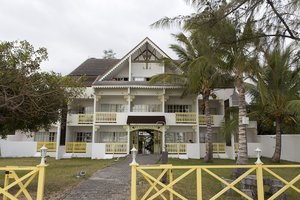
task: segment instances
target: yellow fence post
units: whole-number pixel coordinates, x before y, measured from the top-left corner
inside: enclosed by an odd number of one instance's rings
[[[172,169],[169,169],[168,171],[169,179],[169,183],[173,182],[173,174]],[[170,195],[169,199],[172,200],[173,200],[173,194],[170,190]],[[173,186],[171,186],[170,189],[173,189]]]
[[[255,164],[257,165],[256,173],[257,179],[257,194],[258,200],[264,200],[264,189],[263,176],[263,172],[262,163]]]
[[[197,185],[196,183],[197,191],[197,200],[202,200],[202,172],[200,167],[197,167],[196,172],[196,179]]]
[[[131,169],[131,200],[136,200],[137,198],[137,192],[136,188],[137,182],[136,184],[137,180],[137,171],[136,169],[138,165],[139,164],[133,163],[131,165],[130,163]]]
[[[10,176],[9,178],[10,172],[11,171],[5,171],[4,187],[4,188],[9,185],[9,180]],[[7,200],[7,196],[5,195],[3,195],[3,200]]]
[[[45,169],[46,165],[39,165],[37,166],[39,170],[38,179],[37,194],[37,198],[35,199],[39,200],[43,200],[44,192],[45,175]]]

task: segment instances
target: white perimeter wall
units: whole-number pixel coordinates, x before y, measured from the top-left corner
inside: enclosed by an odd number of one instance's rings
[[[282,148],[281,159],[284,160],[292,161],[296,162],[300,162],[300,154],[299,156],[300,148],[300,136],[299,134],[297,135],[282,135]],[[272,157],[273,154],[275,149],[275,135],[259,135],[257,136],[258,140],[261,144],[262,155],[266,157]]]
[[[26,141],[0,141],[1,153],[1,157],[33,157],[37,153],[36,148],[37,148],[37,144],[36,142]]]

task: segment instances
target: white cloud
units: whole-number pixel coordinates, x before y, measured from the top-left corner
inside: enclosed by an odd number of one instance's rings
[[[67,74],[77,67],[89,57],[101,58],[104,49],[112,49],[117,53],[117,57],[122,57],[138,43],[147,36],[151,39],[167,53],[171,56],[175,56],[168,47],[173,41],[170,35],[171,32],[178,32],[178,30],[167,30],[151,29],[149,25],[161,18],[165,16],[175,16],[190,13],[191,9],[185,4],[184,0],[81,0],[0,0],[1,5],[0,10],[0,22],[1,26],[0,39],[9,41],[16,40],[27,40],[36,47],[47,47],[49,55],[49,61],[42,64],[42,70],[52,70],[63,74]]]

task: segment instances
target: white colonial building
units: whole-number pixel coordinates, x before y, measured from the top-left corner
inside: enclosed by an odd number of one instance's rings
[[[48,131],[43,131],[26,136],[22,134],[17,134],[13,136],[9,136],[7,140],[1,142],[1,156],[31,156],[38,155],[39,149],[44,143],[56,158],[80,157],[90,157],[94,159],[103,159],[129,155],[131,147],[135,146],[140,154],[157,154],[166,148],[170,156],[182,158],[202,158],[206,152],[205,138],[206,134],[205,116],[203,115],[202,100],[201,96],[182,96],[183,89],[177,85],[150,85],[149,81],[151,76],[168,72],[160,58],[169,57],[147,37],[121,59],[100,59],[90,58],[68,75],[78,77],[86,76],[86,87],[82,96],[73,100],[69,107],[69,112],[65,120],[54,126]],[[234,138],[226,142],[224,137],[218,132],[224,119],[226,109],[238,104],[237,97],[234,88],[219,88],[214,91],[216,98],[209,100],[213,131],[214,155],[223,158],[234,158],[236,149]],[[256,140],[256,122],[251,121],[247,127],[249,155],[254,157],[255,153],[253,149],[260,145]],[[18,144],[18,149],[13,147]]]

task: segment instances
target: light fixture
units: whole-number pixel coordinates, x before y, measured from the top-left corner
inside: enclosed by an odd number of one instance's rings
[[[46,161],[47,151],[48,150],[46,146],[44,144],[40,149],[41,157],[41,161],[40,165],[45,166],[46,165]]]
[[[256,160],[255,164],[263,164],[263,163],[260,158],[261,156],[261,149],[257,147],[255,151],[257,154],[257,162]]]

